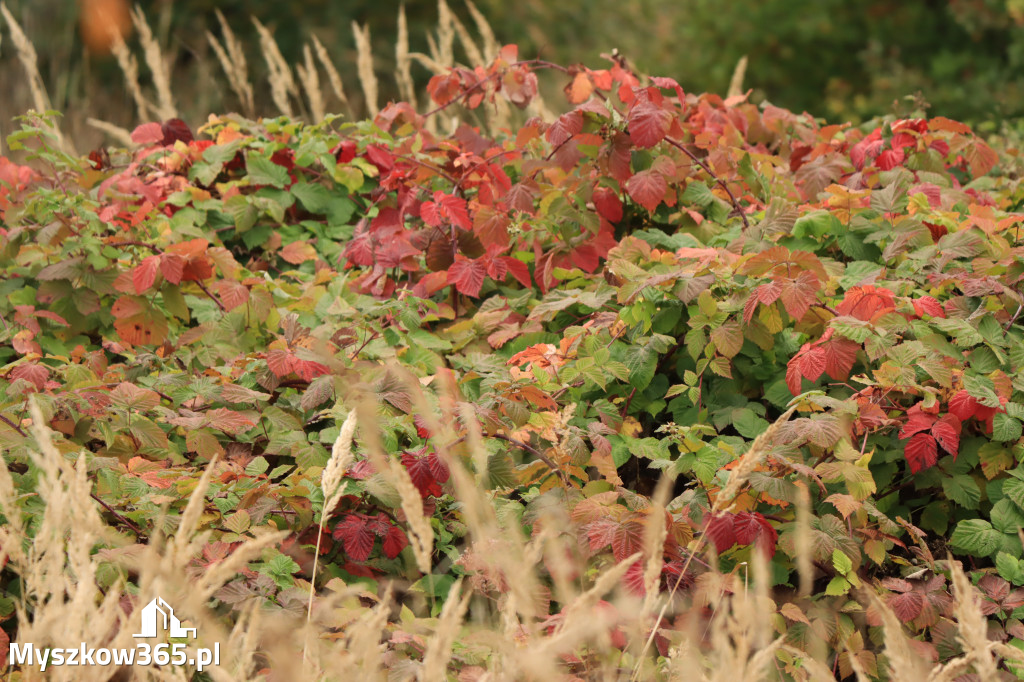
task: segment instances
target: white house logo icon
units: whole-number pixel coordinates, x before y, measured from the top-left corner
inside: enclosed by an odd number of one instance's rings
[[[174,615],[173,610],[162,598],[156,597],[142,609],[141,632],[132,636],[136,638],[147,638],[156,637],[159,629],[166,630],[170,638],[196,637],[197,628],[186,628],[182,626],[178,618]]]

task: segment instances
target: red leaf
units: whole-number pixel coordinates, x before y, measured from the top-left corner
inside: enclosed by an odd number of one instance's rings
[[[893,294],[888,290],[870,285],[852,287],[848,291],[836,310],[842,315],[850,315],[865,321],[870,321],[878,315],[894,309],[894,301]]]
[[[712,543],[719,554],[727,550],[736,544],[736,539],[733,521],[733,515],[729,514],[722,514],[720,515],[711,516],[708,520],[704,530],[705,537]]]
[[[932,317],[941,318],[946,318],[945,311],[936,299],[930,296],[924,296],[913,300],[913,306],[918,317],[920,317],[926,314]]]
[[[643,549],[643,540],[644,528],[641,522],[634,520],[629,520],[616,525],[612,540],[612,552],[616,561],[621,561]]]
[[[432,453],[435,462],[432,467],[431,455],[417,455],[410,452],[403,452],[401,456],[402,463],[406,468],[413,483],[424,497],[430,496],[439,497],[443,492],[435,471],[437,467],[437,456]]]
[[[369,526],[367,518],[361,515],[349,514],[344,519],[336,525],[332,534],[334,538],[343,542],[346,554],[354,561],[363,562],[368,559],[375,543],[376,536]]]
[[[289,350],[273,349],[267,352],[267,364],[271,371],[279,378],[290,374],[293,370],[295,358]]]
[[[623,207],[617,193],[609,187],[598,187],[594,189],[592,198],[598,214],[606,220],[614,224],[620,222],[623,216]]]
[[[891,595],[888,601],[889,606],[897,616],[901,622],[906,623],[912,621],[920,615],[924,605],[924,597],[920,592],[914,591],[909,591],[899,594]]]
[[[745,305],[744,310],[744,317],[746,322],[750,322],[754,313],[758,303],[762,303],[767,306],[775,302],[780,296],[782,291],[782,287],[779,281],[773,280],[772,282],[766,283],[759,286],[752,292]]]
[[[156,273],[160,265],[160,256],[156,255],[152,255],[147,257],[137,266],[133,269],[132,276],[133,284],[137,294],[141,294],[152,286],[155,280]]]
[[[662,201],[668,188],[668,182],[664,175],[652,169],[635,173],[626,183],[626,189],[631,198],[652,213]]]
[[[338,164],[346,164],[350,162],[355,158],[357,151],[357,146],[355,142],[351,140],[346,139],[338,143],[330,152],[335,155]]]
[[[583,128],[583,116],[581,112],[577,111],[571,111],[561,116],[553,123],[549,127],[546,133],[546,137],[549,143],[556,147],[560,146],[576,135],[582,132]]]
[[[628,116],[628,131],[633,142],[637,147],[644,148],[652,147],[665,138],[670,127],[672,118],[669,112],[653,104],[648,97],[638,97]]]
[[[767,554],[768,558],[774,557],[777,540],[777,532],[764,516],[755,512],[741,512],[734,515],[733,520],[733,526],[736,543],[742,545],[754,544]]]
[[[467,211],[465,199],[439,191],[434,192],[433,201],[425,201],[421,206],[420,215],[427,224],[434,227],[442,227],[446,221],[466,230],[472,230],[472,224]]]
[[[405,533],[399,527],[391,525],[384,539],[382,548],[385,555],[390,559],[396,558],[408,543],[408,539]]]
[[[176,118],[165,120],[161,127],[163,135],[161,142],[162,145],[172,145],[179,140],[187,144],[193,141],[194,138],[192,132],[186,123],[180,119]]]
[[[853,341],[833,334],[833,330],[829,329],[819,342],[825,353],[825,372],[833,379],[837,381],[845,381],[849,376],[851,370],[856,361],[858,351],[862,346]]]
[[[160,263],[160,267],[165,279],[173,284],[178,284],[182,281],[186,260],[180,255],[172,253],[165,253],[161,256]]]
[[[937,460],[937,447],[935,438],[926,433],[916,433],[908,442],[905,448],[905,455],[912,473],[916,473],[935,465]]]
[[[936,416],[932,414],[921,411],[921,405],[918,403],[911,407],[907,412],[908,419],[899,434],[899,439],[906,439],[918,433],[923,432],[930,431],[936,420]]]
[[[811,271],[803,271],[798,274],[796,278],[781,283],[781,300],[787,312],[795,321],[800,321],[811,306],[816,300],[816,295],[820,287],[820,283],[817,276]]]
[[[152,122],[143,124],[135,128],[131,134],[131,139],[133,143],[142,145],[149,144],[161,143],[164,137],[164,133],[160,123]]]
[[[448,270],[448,282],[454,285],[459,292],[468,296],[474,297],[478,296],[486,275],[487,268],[482,259],[470,260],[459,254]]]
[[[960,391],[951,398],[948,403],[948,408],[949,412],[958,417],[961,421],[965,421],[970,418],[975,416],[979,405],[975,398],[964,389]]]
[[[940,418],[933,426],[931,432],[940,446],[947,452],[955,457],[958,452],[960,435],[962,428],[961,420],[956,415],[947,413]]]
[[[293,369],[298,376],[307,382],[311,382],[314,378],[328,373],[329,369],[324,364],[309,360],[304,360],[293,356],[292,363]]]
[[[230,435],[234,435],[244,431],[256,425],[251,419],[236,411],[225,408],[216,408],[208,412],[207,416],[210,425]]]
[[[819,347],[814,347],[807,350],[799,359],[799,366],[802,376],[811,381],[816,381],[824,373],[826,366],[826,354],[824,349]]]

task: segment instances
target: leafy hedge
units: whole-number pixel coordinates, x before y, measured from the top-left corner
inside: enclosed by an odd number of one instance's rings
[[[1013,149],[995,150],[963,124],[943,118],[880,121],[858,130],[735,98],[688,94],[672,78],[640,78],[618,61],[598,70],[521,60],[510,46],[487,69],[455,70],[430,81],[435,109],[425,116],[398,102],[370,122],[211,119],[195,134],[179,121],[144,124],[132,133],[136,147],[72,158],[56,148],[51,118],[30,114],[8,146],[28,153],[29,167],[0,159],[2,291],[0,442],[30,527],[41,511],[27,406],[33,398],[69,457],[85,450],[95,497],[129,544],[143,544],[178,516],[209,461],[218,458],[201,523],[214,534],[195,566],[212,567],[261,526],[285,529],[291,538],[216,593],[228,613],[253,599],[286,611],[312,575],[310,551],[320,548],[318,583],[408,581],[403,604],[436,616],[456,578],[467,574],[479,594],[500,597],[501,587],[467,532],[466,509],[452,498],[452,466],[470,469],[508,531],[539,534],[554,508],[566,515],[577,579],[646,549],[645,534],[662,529],[654,575],[639,561],[624,574],[624,590],[680,602],[720,588],[711,573],[741,576],[757,550],[769,559],[777,606],[773,627],[796,649],[825,660],[839,675],[889,679],[880,617],[866,595],[879,593],[932,662],[958,655],[946,552],[965,565],[983,595],[991,636],[1022,647],[1024,485],[1021,200]],[[440,116],[458,107],[488,107],[498,96],[522,107],[536,94],[536,69],[564,71],[569,107],[560,117],[490,134],[464,124],[442,135]],[[365,399],[375,403],[380,442],[363,429],[340,503],[322,525],[321,475],[344,418]],[[382,469],[388,459],[401,463],[420,495],[434,538],[426,565],[409,542],[409,511]],[[651,655],[666,655],[681,635],[660,618]],[[0,580],[6,617],[18,595],[19,574],[9,565]],[[799,658],[788,655],[770,679],[803,679]],[[392,652],[417,658],[401,638],[404,620],[389,624]],[[662,519],[656,487],[665,474],[675,487]],[[112,557],[101,576],[109,584],[131,577]],[[453,671],[472,660],[456,643]],[[610,655],[588,650],[576,662]]]

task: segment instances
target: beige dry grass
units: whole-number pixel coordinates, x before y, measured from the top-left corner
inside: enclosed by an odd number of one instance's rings
[[[453,488],[468,527],[475,572],[455,582],[435,619],[424,613],[398,627],[424,641],[422,658],[404,659],[386,651],[387,634],[394,629],[395,591],[384,582],[376,595],[334,579],[317,589],[314,580],[299,585],[309,596],[303,616],[277,609],[272,616],[254,602],[241,605],[228,621],[208,610],[209,600],[244,567],[283,539],[284,533],[260,528],[224,560],[197,574],[189,568],[212,535],[202,526],[209,484],[225,466],[213,458],[172,530],[138,546],[105,523],[91,495],[87,455],[58,451],[33,400],[30,410],[37,449],[31,460],[40,473],[37,493],[46,505],[31,543],[9,472],[0,467],[0,508],[8,521],[0,529],[0,543],[25,585],[17,608],[18,641],[63,646],[78,640],[109,647],[131,647],[138,607],[160,594],[201,634],[201,645],[222,644],[222,665],[208,670],[215,680],[264,680],[259,670],[268,664],[280,679],[451,680],[457,643],[471,641],[488,652],[473,679],[507,680],[556,679],[563,674],[565,656],[591,652],[586,680],[697,680],[712,682],[773,680],[778,651],[799,659],[807,680],[832,680],[830,669],[787,643],[772,624],[776,612],[765,558],[758,552],[730,574],[706,572],[693,593],[714,610],[709,623],[676,629],[666,658],[647,655],[645,646],[653,625],[683,614],[678,598],[655,616],[656,597],[640,600],[621,589],[623,576],[634,562],[644,562],[644,580],[652,587],[660,568],[655,557],[665,529],[653,523],[641,552],[603,569],[582,584],[556,565],[568,557],[561,539],[566,514],[553,508],[532,538],[524,538],[518,524],[496,516],[494,500],[470,469],[485,461],[479,431],[455,450],[439,448],[451,471]],[[887,661],[895,679],[947,682],[972,671],[988,680],[1004,657],[1021,657],[1019,652],[989,639],[977,592],[955,562],[950,561],[956,605],[955,616],[965,654],[940,666],[930,667],[915,652],[901,623],[870,589],[863,597],[880,614],[886,633]],[[344,489],[343,474],[357,455],[354,440],[357,419],[360,426],[360,448],[400,493],[412,532],[417,569],[431,571],[432,535],[417,491],[381,447],[374,405],[361,403],[347,415],[321,478],[326,516]],[[453,442],[450,425],[439,418],[418,383],[407,388],[437,443]],[[102,680],[110,674],[103,668],[54,668],[44,677],[26,667],[22,679]],[[555,578],[554,595],[564,607],[554,623],[539,605],[545,563]],[[126,579],[102,587],[98,575],[110,561],[136,576],[131,593]],[[137,669],[136,679],[187,680],[182,669]],[[653,518],[663,517],[670,486],[661,483],[654,497]],[[473,410],[452,398],[441,400],[468,422]],[[621,652],[610,643],[613,628],[628,635],[629,643]],[[495,602],[479,579],[487,574],[500,585]],[[127,614],[120,606],[130,594],[137,611]]]

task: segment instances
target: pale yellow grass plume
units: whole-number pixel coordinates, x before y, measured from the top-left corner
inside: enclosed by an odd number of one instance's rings
[[[343,83],[340,75],[332,61],[326,49],[315,35],[311,35],[317,58],[327,74],[328,80],[335,95],[343,106],[352,113],[347,96],[344,90]]]
[[[484,16],[471,0],[466,0],[467,7],[473,19],[477,29],[483,41],[483,48],[486,55],[492,58],[497,55],[500,50],[501,44],[497,40],[491,26]]]
[[[314,122],[323,120],[326,112],[324,105],[323,96],[320,86],[319,75],[310,46],[306,43],[303,48],[304,64],[296,64],[296,72],[306,94],[310,115]]]
[[[33,106],[41,113],[51,108],[49,99],[38,66],[38,58],[34,47],[4,3],[0,3],[0,12],[3,16],[8,26],[19,59],[25,71],[27,80],[33,100]]]
[[[398,33],[396,43],[396,66],[395,77],[399,92],[401,98],[411,104],[414,109],[418,108],[415,89],[410,69],[412,61],[410,57],[408,28],[404,3],[400,6],[398,18]]]
[[[120,33],[111,34],[111,50],[124,76],[127,89],[131,95],[136,106],[137,117],[140,122],[148,119],[151,111],[156,112],[156,108],[143,94],[139,81],[138,64],[137,60],[128,47]]]
[[[229,84],[241,103],[244,114],[250,117],[255,115],[254,95],[253,88],[249,80],[247,63],[244,50],[219,9],[216,12],[224,42],[223,46],[210,31],[206,32],[208,41],[228,79]]]
[[[269,70],[268,78],[271,86],[271,95],[275,105],[282,114],[292,119],[293,115],[289,97],[293,96],[298,97],[298,90],[289,65],[282,55],[276,42],[267,28],[253,16],[252,20],[258,32],[261,49]]]
[[[357,421],[356,410],[351,410],[346,418],[332,447],[331,457],[321,475],[321,489],[324,499],[324,504],[319,524],[308,598],[307,613],[307,622],[311,619],[313,598],[315,591],[315,583],[323,531],[326,520],[334,510],[346,491],[347,484],[342,480],[353,459],[353,440]]]
[[[129,131],[125,129],[108,122],[90,117],[86,119],[87,124],[105,133],[121,145],[128,147],[133,145]]]
[[[748,449],[741,457],[739,463],[730,474],[727,484],[718,495],[712,508],[712,513],[727,511],[731,506],[733,501],[749,478],[750,475],[763,460],[768,453],[773,439],[778,431],[794,412],[796,408],[792,407],[784,413],[753,441]]]
[[[173,99],[170,76],[167,63],[163,56],[159,45],[152,32],[140,7],[136,7],[132,12],[132,20],[138,33],[144,52],[144,56],[151,73],[157,95],[156,113],[161,119],[165,120],[177,117],[177,112]]]
[[[360,27],[356,22],[351,22],[357,50],[357,72],[366,102],[366,109],[371,118],[376,116],[379,111],[378,102],[378,82],[373,67],[373,59],[369,26]]]
[[[452,654],[452,646],[461,628],[472,594],[470,590],[463,593],[463,580],[461,576],[451,587],[441,612],[436,629],[428,641],[423,660],[423,665],[419,679],[424,682],[447,679],[447,666]]]

